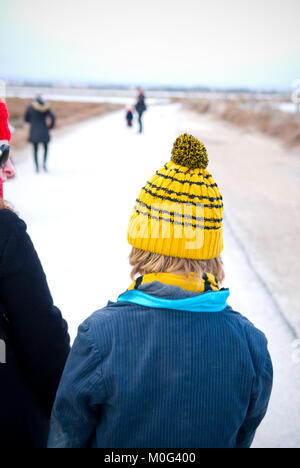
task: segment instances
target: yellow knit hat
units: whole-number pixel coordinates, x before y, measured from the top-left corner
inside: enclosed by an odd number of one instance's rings
[[[177,138],[173,146],[171,161],[164,165],[146,184],[141,190],[130,219],[128,231],[128,242],[136,248],[168,256],[203,260],[217,257],[223,249],[223,228],[222,223],[223,205],[221,193],[211,174],[206,169],[208,162],[206,148],[200,141],[191,135],[185,133]]]

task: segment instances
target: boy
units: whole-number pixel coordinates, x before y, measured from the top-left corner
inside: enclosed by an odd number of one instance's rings
[[[225,448],[250,447],[256,430],[266,412],[272,385],[272,367],[265,336],[245,318],[227,305],[228,290],[219,288],[224,276],[220,254],[223,248],[222,225],[223,203],[219,188],[206,168],[208,163],[207,153],[203,144],[191,135],[183,134],[174,143],[171,160],[153,176],[141,191],[130,220],[127,239],[133,247],[130,257],[132,276],[140,275],[116,303],[109,302],[105,308],[95,313],[82,324],[63,375],[53,412],[49,447],[162,448]]]
[[[133,115],[133,113],[131,107],[128,106],[126,109],[126,119],[127,125],[128,127],[132,127]]]

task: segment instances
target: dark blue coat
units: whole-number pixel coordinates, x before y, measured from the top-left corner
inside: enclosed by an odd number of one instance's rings
[[[1,342],[0,371],[0,447],[45,447],[48,435],[50,414],[61,375],[69,350],[69,339],[66,322],[62,318],[60,313],[53,303],[42,267],[29,237],[26,232],[26,225],[12,211],[0,209],[0,338]]]
[[[137,104],[136,102],[135,108],[138,114],[143,114],[147,109],[145,102],[145,98],[144,94],[140,94],[138,97]]]
[[[53,129],[55,122],[55,117],[48,105],[44,104],[44,105],[39,104],[36,100],[34,103],[27,108],[25,115],[25,121],[30,123],[30,132],[29,141],[33,143],[49,143],[50,139],[49,129]],[[50,121],[50,125],[48,127],[48,120]]]
[[[190,293],[174,286],[166,286],[155,281],[144,285],[144,291],[129,291],[119,298],[117,303],[110,303],[87,319],[80,328],[65,369],[53,409],[49,447],[157,448],[222,448],[250,447],[256,430],[266,412],[272,387],[272,367],[265,336],[244,317],[226,305],[228,290],[198,294]]]

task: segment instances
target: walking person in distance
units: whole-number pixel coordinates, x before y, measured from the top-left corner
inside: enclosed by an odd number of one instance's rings
[[[142,118],[143,114],[147,109],[145,102],[145,97],[143,92],[141,88],[137,88],[137,94],[138,92],[137,101],[135,107],[136,111],[138,115],[138,119],[139,127],[138,133],[142,133],[143,131],[143,125]]]
[[[55,117],[53,113],[50,108],[49,104],[44,101],[41,96],[37,96],[36,98],[27,109],[25,115],[25,121],[30,124],[30,131],[29,140],[33,146],[34,156],[34,160],[36,172],[39,172],[39,168],[38,151],[39,145],[42,144],[44,150],[43,163],[43,168],[46,173],[47,171],[47,167],[48,147],[50,139],[49,131],[54,127],[55,123]]]

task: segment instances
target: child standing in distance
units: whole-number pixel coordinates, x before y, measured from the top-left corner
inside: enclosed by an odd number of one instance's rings
[[[223,248],[223,230],[222,226],[223,204],[220,191],[212,176],[206,169],[208,162],[207,153],[203,144],[191,135],[183,134],[174,143],[171,161],[166,164],[148,181],[140,193],[130,220],[127,239],[133,247],[130,256],[133,277],[139,275],[125,293],[120,295],[116,303],[108,302],[107,306],[93,314],[81,325],[62,378],[53,411],[49,447],[172,448],[250,448],[256,431],[266,412],[272,388],[272,365],[264,334],[239,313],[226,304],[230,290],[219,287],[225,275],[220,254]],[[191,232],[197,237],[192,244]]]
[[[133,113],[131,107],[128,106],[126,109],[126,119],[127,125],[128,127],[132,127],[133,115]]]

